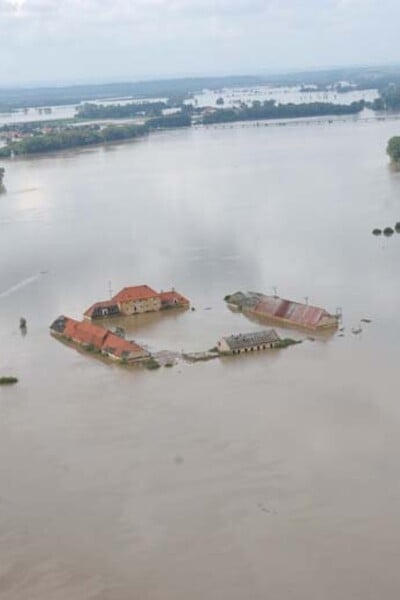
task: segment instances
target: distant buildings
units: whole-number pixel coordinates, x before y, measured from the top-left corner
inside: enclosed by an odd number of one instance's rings
[[[266,318],[277,323],[315,331],[320,330],[333,329],[338,326],[338,317],[329,313],[325,309],[284,299],[277,296],[268,296],[260,293],[252,292],[238,292],[225,298],[226,302],[234,309],[243,311],[243,313],[262,318]]]
[[[128,316],[148,312],[154,312],[169,308],[178,307],[186,308],[190,306],[190,301],[174,290],[159,293],[146,285],[134,286],[124,288],[119,292],[110,300],[97,302],[85,311],[84,316],[86,320],[92,320],[117,316]]]
[[[150,354],[143,348],[134,342],[123,339],[114,333],[108,330],[93,324],[84,321],[80,322],[62,315],[55,320],[50,327],[51,333],[57,337],[74,343],[82,347],[88,351],[96,352],[106,356],[114,360],[125,362],[135,362],[150,358]]]
[[[218,352],[222,354],[238,354],[246,352],[265,350],[270,348],[279,347],[281,339],[274,329],[267,330],[243,334],[239,334],[223,337],[218,341],[217,346]]]

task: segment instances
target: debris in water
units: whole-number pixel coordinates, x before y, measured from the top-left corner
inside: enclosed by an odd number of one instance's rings
[[[367,318],[363,318],[362,317],[361,322],[366,323],[368,324],[372,322],[372,320]]]
[[[382,230],[378,228],[374,228],[372,232],[373,235],[378,236],[382,235]]]

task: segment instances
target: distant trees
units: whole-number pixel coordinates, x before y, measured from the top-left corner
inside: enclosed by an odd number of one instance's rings
[[[400,83],[392,83],[380,89],[380,96],[373,101],[366,103],[368,108],[372,108],[373,110],[380,111],[384,110],[391,111],[396,111],[400,110]]]
[[[0,157],[9,157],[13,155],[23,155],[44,153],[117,141],[135,138],[147,134],[150,130],[160,129],[186,127],[192,126],[190,113],[185,111],[149,119],[142,125],[133,124],[101,126],[97,124],[82,126],[67,126],[62,129],[56,128],[49,132],[44,133],[33,130],[30,135],[0,148]]]
[[[384,108],[391,111],[395,111],[400,109],[400,85],[391,85],[381,91],[381,96],[384,106]]]
[[[77,111],[76,115],[78,118],[91,119],[109,119],[130,118],[140,116],[154,117],[162,115],[162,110],[167,108],[167,103],[158,101],[156,102],[145,102],[122,104],[111,104],[107,105],[91,103],[85,103],[77,107]]]
[[[205,124],[264,119],[312,117],[319,116],[356,114],[363,109],[365,105],[364,101],[354,102],[348,105],[319,102],[296,104],[292,103],[284,104],[278,104],[273,100],[269,100],[264,102],[254,101],[250,106],[242,103],[239,108],[220,109],[212,113],[204,115],[203,122]]]
[[[391,138],[390,138],[387,145],[387,149],[386,150],[392,161],[392,162],[396,163],[400,163],[400,136],[395,136]]]
[[[78,147],[89,146],[106,142],[127,139],[131,139],[145,134],[148,130],[144,125],[127,125],[125,126],[108,126],[102,129],[97,126],[73,127],[59,131],[54,131],[49,133],[37,134],[9,144],[7,146],[0,148],[0,156],[7,157],[14,155],[36,154],[50,152]]]
[[[174,128],[185,127],[190,127],[192,122],[190,114],[186,112],[181,112],[150,119],[146,122],[146,126],[149,130],[154,129]]]
[[[216,105],[220,106],[224,105],[224,99],[221,97],[219,97],[216,101]]]
[[[384,101],[382,97],[379,97],[373,100],[373,101],[368,107],[375,111],[381,111],[385,109],[385,105]]]

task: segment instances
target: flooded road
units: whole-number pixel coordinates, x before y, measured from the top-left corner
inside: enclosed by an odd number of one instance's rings
[[[390,170],[385,152],[387,138],[398,133],[396,122],[349,122],[318,126],[204,128],[158,134],[133,143],[5,164],[7,194],[0,197],[0,375],[18,375],[18,385],[0,390],[0,597],[5,600],[204,600],[281,599],[294,600],[399,598],[400,529],[398,358],[400,281],[397,276],[400,236],[375,238],[370,231],[400,221],[400,174]],[[130,323],[129,335],[154,350],[195,351],[212,347],[221,335],[260,329],[257,324],[227,310],[222,297],[239,289],[271,292],[275,285],[280,296],[344,311],[344,337],[311,341],[280,351],[177,366],[152,372],[125,369],[104,363],[51,339],[47,327],[60,312],[77,319],[89,305],[126,285],[143,283],[161,290],[173,286],[190,298],[197,311],[149,315]],[[357,337],[350,332],[363,317],[372,320]],[[19,317],[28,319],[27,335],[20,335]]]

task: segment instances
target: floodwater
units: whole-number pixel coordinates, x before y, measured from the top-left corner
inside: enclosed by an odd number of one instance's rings
[[[25,112],[22,108],[9,113],[0,113],[0,126],[7,125],[11,125],[19,123],[23,123],[54,120],[61,119],[74,118],[76,111],[76,105],[62,105],[58,106],[51,106],[51,113],[45,113],[43,108],[33,108],[35,107],[28,108]]]
[[[370,230],[400,221],[400,174],[389,167],[385,151],[387,139],[398,132],[396,123],[352,121],[315,126],[204,128],[158,134],[136,142],[55,156],[9,162],[6,166],[7,193],[0,198],[0,374],[18,375],[18,385],[0,389],[0,597],[4,600],[266,600],[398,599],[399,595],[400,507],[400,406],[398,392],[400,236],[374,238]],[[344,337],[309,341],[285,350],[149,371],[112,366],[55,341],[48,333],[48,324],[61,313],[77,318],[91,303],[128,284],[142,283],[164,290],[172,285],[191,299],[196,310],[155,315],[132,321],[128,334],[155,350],[192,351],[210,348],[221,335],[258,329],[258,325],[224,307],[223,296],[238,289],[271,292],[275,285],[280,295],[344,311]],[[372,320],[358,336],[350,333],[363,317]],[[23,337],[18,328],[20,315],[28,319],[28,332]]]
[[[250,104],[254,101],[259,101],[261,102],[274,99],[279,104],[295,103],[328,102],[347,105],[353,102],[362,100],[370,102],[379,97],[379,93],[377,89],[356,90],[340,93],[331,90],[327,91],[302,91],[300,86],[281,87],[261,86],[246,88],[225,88],[221,90],[203,90],[200,94],[195,94],[192,100],[187,102],[195,103],[199,106],[217,106],[217,100],[222,97],[223,98],[225,107],[231,107],[244,102]]]
[[[73,104],[50,106],[51,112],[49,113],[44,112],[46,107],[32,107],[25,109],[18,109],[13,112],[7,113],[0,113],[0,126],[21,123],[48,121],[63,119],[71,119],[76,116],[76,110],[80,103]],[[149,99],[143,98],[116,98],[114,99],[102,99],[90,101],[96,104],[108,105],[113,104],[125,105],[131,103],[137,103],[149,101],[152,102],[162,101],[166,102],[168,98],[153,98]],[[119,119],[115,122],[123,122],[124,120]]]

